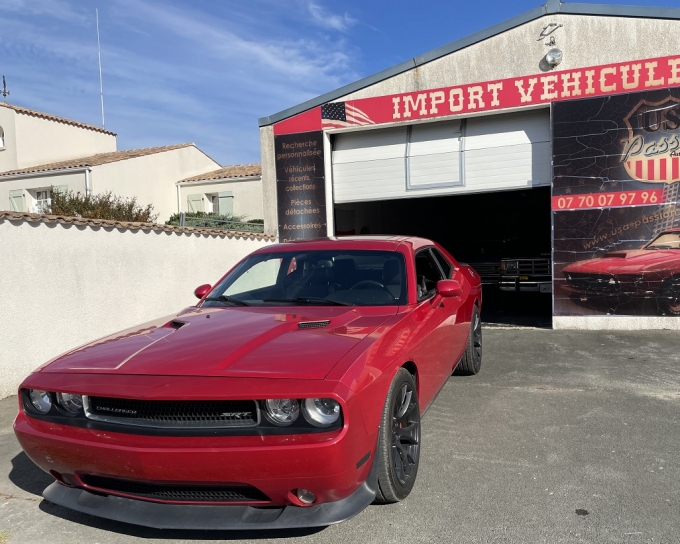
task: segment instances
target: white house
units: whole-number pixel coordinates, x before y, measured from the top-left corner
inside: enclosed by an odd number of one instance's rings
[[[247,219],[259,219],[263,217],[262,182],[260,163],[229,166],[181,180],[177,184],[179,195],[181,211],[192,212],[211,212],[243,216]]]
[[[195,210],[228,212],[253,218],[263,218],[261,178],[259,165],[242,165],[224,168],[192,143],[122,151],[116,151],[116,134],[102,128],[0,102],[0,210],[40,213],[50,204],[52,187],[84,194],[112,193],[124,197],[135,197],[141,206],[152,204],[160,222],[164,222],[174,213]],[[192,205],[187,204],[190,196]]]

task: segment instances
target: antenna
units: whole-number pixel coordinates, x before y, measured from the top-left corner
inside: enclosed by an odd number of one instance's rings
[[[100,92],[101,105],[102,119],[102,127],[105,128],[104,102],[103,93],[102,69],[101,58],[100,38],[98,18],[98,9],[96,9],[96,22],[97,36],[98,54],[99,70]]]
[[[0,93],[3,97],[4,101],[7,102],[7,101],[6,97],[10,95],[10,92],[7,90],[6,85],[5,77],[3,74],[2,81],[3,85],[3,89]]]

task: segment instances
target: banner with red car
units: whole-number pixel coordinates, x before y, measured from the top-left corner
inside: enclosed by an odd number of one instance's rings
[[[680,89],[672,88],[629,94],[552,103],[553,147],[554,304],[554,315],[680,315]]]

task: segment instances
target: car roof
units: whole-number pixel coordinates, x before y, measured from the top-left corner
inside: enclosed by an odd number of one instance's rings
[[[436,244],[432,241],[427,239],[417,237],[398,235],[373,235],[371,236],[347,236],[320,238],[309,240],[301,240],[281,243],[270,245],[260,249],[255,253],[265,253],[283,251],[318,250],[321,249],[352,249],[381,250],[396,251],[399,246],[403,244],[410,246],[414,251],[424,246],[432,246]]]

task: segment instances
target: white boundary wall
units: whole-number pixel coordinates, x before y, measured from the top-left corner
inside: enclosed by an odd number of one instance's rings
[[[174,313],[197,302],[192,291],[202,283],[214,283],[246,254],[273,242],[269,239],[242,237],[223,237],[177,231],[136,230],[82,225],[0,219],[0,299],[3,303],[0,321],[0,399],[15,394],[21,381],[34,369],[55,356],[84,343],[146,321]]]

